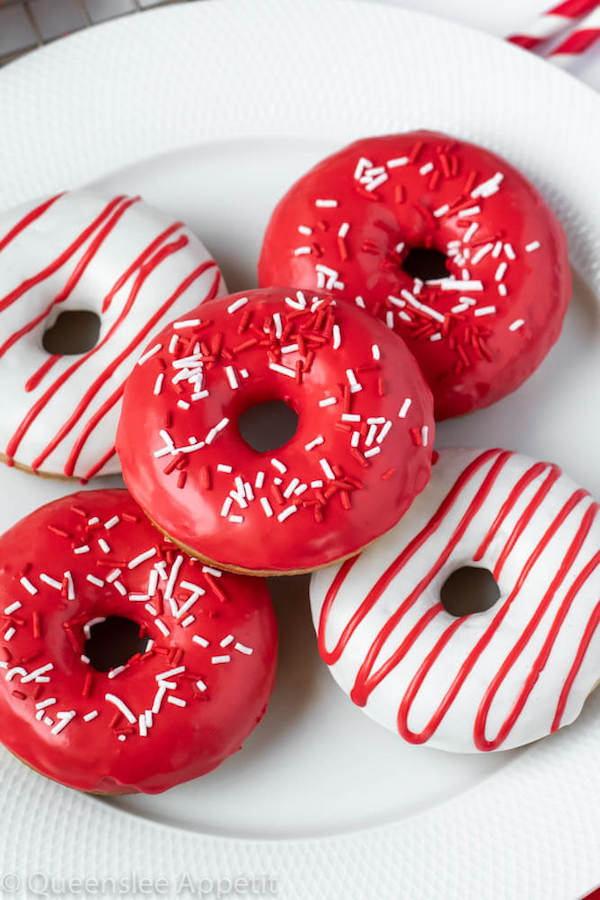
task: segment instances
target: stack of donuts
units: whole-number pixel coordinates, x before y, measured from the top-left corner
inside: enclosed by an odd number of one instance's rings
[[[563,228],[539,192],[505,160],[481,147],[442,134],[423,131],[363,139],[324,159],[290,188],[271,215],[258,264],[259,287],[229,295],[217,262],[182,222],[173,222],[138,198],[77,191],[39,200],[0,216],[0,374],[7,398],[0,417],[0,455],[6,464],[35,473],[93,483],[29,514],[0,538],[0,736],[7,748],[40,773],[71,787],[98,793],[159,792],[212,770],[240,747],[265,713],[276,675],[277,625],[265,577],[310,572],[310,600],[320,655],[341,687],[369,716],[409,742],[462,753],[505,749],[536,740],[575,720],[599,676],[600,525],[597,504],[554,465],[502,449],[434,449],[435,421],[474,412],[513,392],[536,369],[559,336],[572,288]],[[498,590],[496,601],[471,613],[453,611],[444,600],[444,586],[464,568],[486,571]],[[101,324],[92,348],[73,354],[47,351],[45,336],[69,310],[93,313]],[[284,440],[271,425],[251,441],[245,424],[265,408],[294,422]],[[101,476],[121,472],[127,489],[102,488]]]

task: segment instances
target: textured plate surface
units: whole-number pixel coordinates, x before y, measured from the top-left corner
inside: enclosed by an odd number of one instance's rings
[[[573,263],[592,290],[579,287],[561,342],[536,375],[516,394],[491,409],[440,428],[440,443],[506,444],[541,458],[552,457],[589,488],[600,494],[597,464],[600,357],[599,351],[600,223],[595,204],[600,186],[598,98],[572,78],[493,38],[394,8],[342,0],[225,0],[170,9],[107,25],[55,45],[5,69],[1,74],[0,208],[43,193],[94,181],[111,190],[140,190],[148,200],[184,217],[214,251],[233,290],[249,286],[267,213],[288,182],[327,151],[361,134],[425,126],[439,128],[488,144],[526,171],[541,186],[568,228]],[[301,584],[278,583],[283,639],[281,675],[270,714],[242,753],[206,779],[158,798],[132,798],[113,803],[85,797],[42,780],[3,753],[0,758],[0,868],[5,872],[104,876],[134,873],[167,877],[175,889],[180,873],[216,878],[271,875],[283,898],[445,897],[575,897],[599,879],[594,851],[600,835],[599,698],[592,698],[576,726],[525,751],[475,759],[408,750],[349,706],[317,659]],[[1,469],[2,528],[66,487]]]

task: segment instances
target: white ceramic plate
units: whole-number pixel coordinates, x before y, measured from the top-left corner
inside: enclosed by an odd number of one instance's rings
[[[340,0],[222,0],[166,9],[99,27],[29,56],[0,74],[0,209],[38,194],[92,182],[107,190],[134,192],[188,222],[216,254],[232,291],[252,285],[261,235],[272,206],[291,180],[330,150],[359,135],[426,126],[483,142],[509,157],[543,188],[568,229],[573,262],[581,276],[561,341],[537,373],[520,391],[490,409],[439,427],[439,444],[504,445],[561,463],[578,481],[600,494],[598,463],[600,391],[600,220],[595,203],[600,189],[600,100],[569,76],[496,39],[393,7]],[[269,714],[241,752],[208,777],[159,796],[102,801],[59,788],[0,753],[0,874],[40,872],[55,876],[165,876],[175,895],[178,876],[188,871],[193,879],[272,876],[280,898],[515,898],[574,898],[600,881],[600,861],[594,854],[600,831],[600,700],[591,698],[579,723],[547,741],[517,752],[472,757],[408,748],[351,707],[317,657],[303,579],[281,579],[275,589],[282,633],[280,675]],[[0,528],[67,489],[66,485],[2,468],[0,472]]]

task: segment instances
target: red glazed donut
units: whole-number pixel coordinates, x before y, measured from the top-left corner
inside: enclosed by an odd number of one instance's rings
[[[239,747],[263,715],[271,692],[276,664],[277,630],[266,582],[209,569],[188,558],[161,537],[124,489],[76,493],[39,508],[0,538],[0,603],[4,613],[0,641],[0,723],[2,740],[8,749],[41,773],[71,787],[100,793],[159,792],[212,770]],[[98,671],[88,656],[95,629],[107,617],[124,617],[138,624],[142,651],[111,671]]]
[[[558,337],[572,288],[566,242],[562,227],[538,191],[505,160],[480,147],[437,133],[421,131],[359,140],[319,163],[291,187],[274,211],[266,232],[258,268],[260,285],[292,285],[304,289],[325,288],[364,306],[399,333],[416,357],[433,392],[437,420],[458,415],[491,404],[514,390],[535,370]],[[435,277],[422,281],[432,264],[433,251],[437,251]]]
[[[434,432],[431,395],[414,360],[402,341],[377,321],[350,304],[336,304],[332,297],[272,289],[232,295],[203,305],[159,334],[160,350],[135,368],[126,387],[116,443],[125,480],[134,497],[161,530],[190,553],[233,570],[273,574],[312,570],[355,553],[395,524],[429,479]],[[276,450],[261,454],[240,436],[238,420],[247,409],[275,399],[286,403],[299,415],[295,436]]]

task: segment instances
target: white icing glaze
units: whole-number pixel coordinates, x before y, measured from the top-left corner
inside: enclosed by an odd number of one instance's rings
[[[120,391],[138,356],[167,322],[196,306],[209,295],[226,293],[225,285],[205,246],[181,223],[176,223],[136,198],[112,198],[89,191],[65,193],[44,209],[39,199],[0,215],[0,382],[3,408],[0,423],[0,453],[22,465],[50,473],[85,477],[97,471],[106,474],[120,471],[116,455],[111,456],[121,404]],[[85,354],[52,358],[42,346],[43,336],[64,310],[88,310],[102,318],[97,346]],[[36,386],[26,391],[27,381],[45,364],[50,366]],[[28,415],[32,420],[17,442],[15,436]],[[72,424],[66,434],[58,436],[66,422]],[[103,311],[103,302],[113,290],[112,299]],[[59,437],[55,447],[47,450],[54,437]],[[73,451],[82,442],[76,461]],[[36,324],[19,336],[30,323]]]
[[[320,634],[320,649],[338,683],[374,720],[402,734],[408,741],[457,752],[511,748],[533,741],[576,719],[586,698],[600,678],[600,523],[595,502],[556,467],[503,451],[442,450],[428,487],[417,497],[403,521],[351,562],[316,572],[311,579],[311,601],[314,623]],[[458,619],[448,614],[439,601],[441,588],[450,573],[464,565],[481,565],[494,573],[502,596],[491,609]],[[428,527],[447,495],[451,499]],[[388,569],[403,552],[404,564]],[[374,585],[387,572],[386,584]],[[381,670],[395,652],[393,663]],[[412,632],[419,622],[423,630]]]

